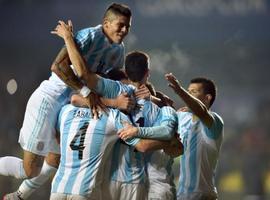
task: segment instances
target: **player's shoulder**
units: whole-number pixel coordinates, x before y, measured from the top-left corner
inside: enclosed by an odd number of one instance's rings
[[[215,112],[211,111],[210,112],[210,113],[214,119],[215,122],[221,124],[223,127],[224,123],[224,122],[221,116]]]
[[[71,104],[68,104],[64,105],[61,109],[61,110],[66,112],[77,109],[78,108]]]
[[[118,109],[114,108],[108,108],[108,116],[112,118],[113,120],[117,120],[119,117],[119,119],[122,118],[120,119],[125,118],[128,116],[122,112]]]
[[[98,25],[94,27],[87,27],[79,30],[76,34],[76,36],[80,36],[78,35],[82,36],[89,35],[95,36],[98,35],[103,34],[102,29],[102,25]]]
[[[163,106],[161,109],[162,113],[167,114],[177,115],[176,114],[176,113],[175,109],[169,106]]]
[[[130,84],[126,84],[119,81],[116,82],[118,82],[120,87],[121,87],[121,92],[125,92],[129,94],[129,95],[133,94],[136,89],[136,87]]]

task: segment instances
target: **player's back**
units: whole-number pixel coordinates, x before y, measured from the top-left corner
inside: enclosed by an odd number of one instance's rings
[[[91,110],[87,108],[79,108],[71,105],[67,105],[60,111],[58,126],[60,128],[61,138],[61,158],[60,165],[52,184],[52,193],[76,194],[86,196],[94,194],[98,191],[103,179],[105,167],[104,164],[111,156],[112,148],[118,138],[116,133],[121,120],[122,114],[118,111],[110,108],[107,115],[103,113],[97,121],[92,118]]]

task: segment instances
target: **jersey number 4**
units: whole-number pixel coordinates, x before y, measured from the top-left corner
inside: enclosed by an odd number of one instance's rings
[[[78,159],[82,160],[83,156],[83,151],[85,147],[84,144],[85,137],[88,125],[89,125],[89,122],[85,122],[83,125],[76,134],[70,144],[70,148],[74,151],[78,151]],[[77,141],[79,140],[79,145]]]

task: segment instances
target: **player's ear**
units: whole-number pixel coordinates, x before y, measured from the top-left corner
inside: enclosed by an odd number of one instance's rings
[[[104,17],[103,22],[102,26],[103,24],[103,28],[107,29],[110,22],[107,18],[105,18]]]
[[[212,95],[208,94],[205,96],[205,100],[206,99],[208,104],[210,105],[210,101],[212,100]]]

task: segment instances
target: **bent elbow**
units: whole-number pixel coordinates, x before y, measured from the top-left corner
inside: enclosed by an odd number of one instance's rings
[[[147,146],[139,143],[139,144],[136,145],[136,150],[142,153],[146,153],[148,150]]]
[[[58,70],[58,68],[56,64],[54,62],[51,66],[51,71],[57,74]]]

